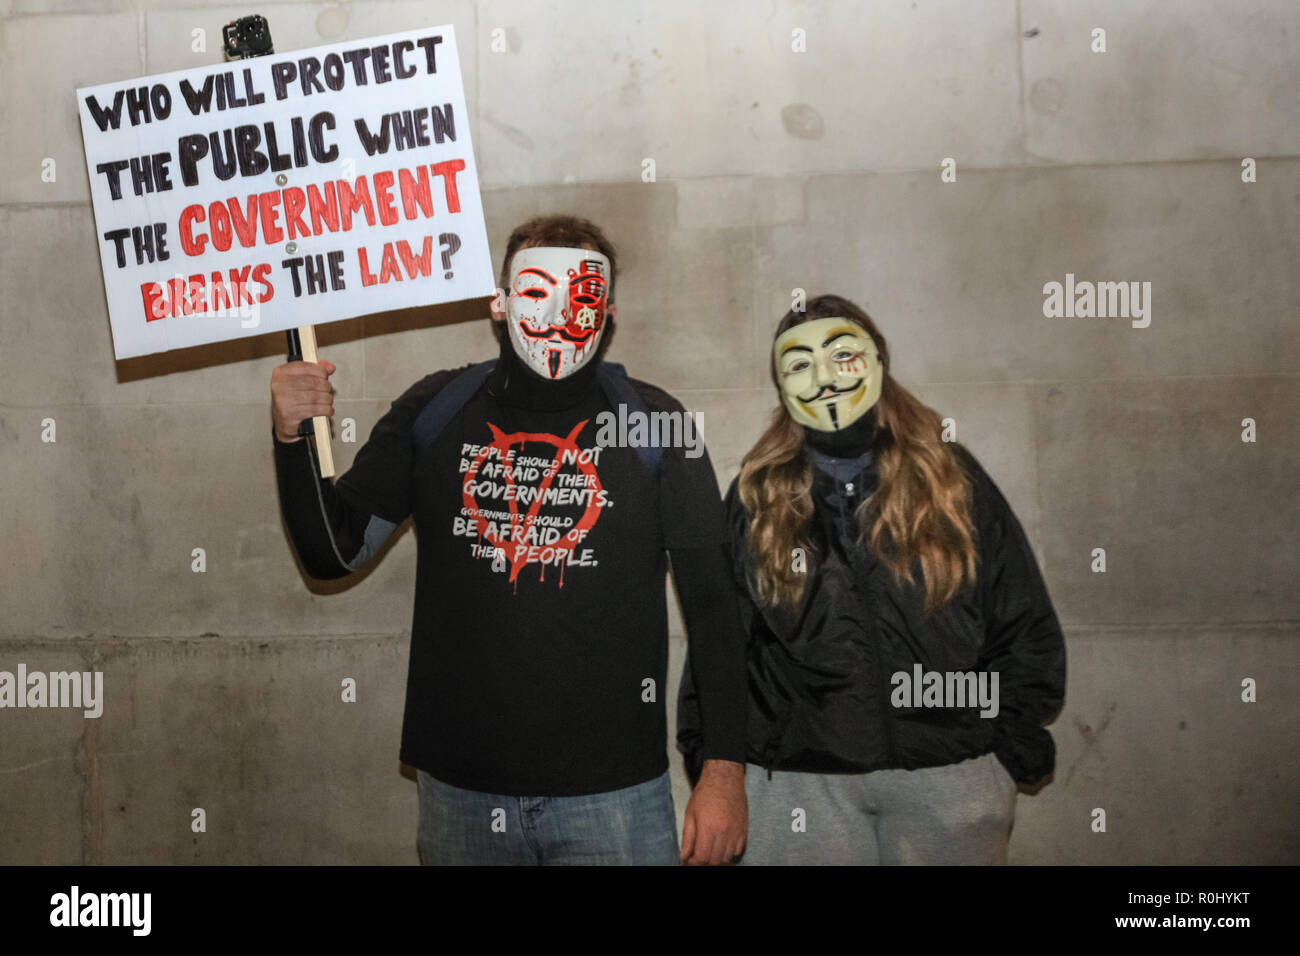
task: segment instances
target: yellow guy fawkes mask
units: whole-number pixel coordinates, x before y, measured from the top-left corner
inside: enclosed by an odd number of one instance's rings
[[[794,420],[810,428],[830,432],[845,428],[857,420],[875,404],[881,394],[884,372],[875,343],[865,329],[847,318],[827,317],[799,324],[782,333],[774,342],[774,362],[785,405]]]

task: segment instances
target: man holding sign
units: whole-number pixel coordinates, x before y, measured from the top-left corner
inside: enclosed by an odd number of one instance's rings
[[[395,401],[337,484],[320,478],[310,443],[297,437],[302,419],[332,414],[331,363],[290,362],[272,374],[275,457],[284,516],[304,566],[313,577],[337,578],[363,567],[407,516],[414,516],[419,552],[401,758],[419,769],[419,853],[424,863],[559,863],[669,864],[680,859],[667,766],[664,692],[668,657],[664,580],[669,556],[691,643],[691,660],[702,703],[706,764],[686,811],[680,858],[695,863],[727,863],[743,850],[746,821],[743,756],[746,690],[743,639],[724,545],[726,532],[714,473],[702,445],[641,440],[611,424],[686,417],[677,400],[601,359],[614,315],[615,250],[598,228],[585,220],[556,216],[526,222],[511,235],[503,264],[504,306],[493,304],[501,355],[493,362],[428,375]]]
[[[316,363],[310,325],[392,310],[488,297],[494,285],[453,29],[437,27],[276,55],[256,17],[258,45],[235,51],[251,58],[76,91],[115,351],[119,359],[284,330],[301,330],[304,360],[281,365],[273,375],[275,456],[284,512],[303,563],[317,577],[339,577],[361,567],[409,514],[416,518],[420,553],[401,757],[420,769],[421,855],[426,862],[673,862],[677,857],[663,702],[667,652],[664,580],[669,553],[692,639],[695,681],[704,704],[707,767],[686,811],[681,854],[692,862],[722,862],[740,853],[745,831],[743,772],[745,672],[738,616],[722,543],[726,534],[714,474],[701,449],[608,441],[634,416],[685,415],[677,401],[600,360],[613,314],[614,250],[595,226],[568,218],[529,223],[513,236],[505,260],[510,315],[498,362],[427,376],[393,404],[336,487],[324,417],[315,423],[319,448],[297,436],[304,418],[331,415],[330,363]],[[619,430],[596,421],[614,414]]]

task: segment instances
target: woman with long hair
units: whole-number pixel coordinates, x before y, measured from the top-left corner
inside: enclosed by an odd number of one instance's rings
[[[1043,725],[1059,711],[1064,696],[1065,650],[1059,623],[1022,527],[992,480],[964,447],[943,441],[940,417],[891,377],[887,342],[865,311],[842,297],[827,294],[784,316],[775,333],[770,368],[781,402],[766,430],[745,458],[727,496],[734,564],[748,639],[749,693],[746,784],[750,828],[743,863],[1005,863],[1018,786],[1040,784],[1054,769],[1054,745]],[[678,741],[691,771],[698,751],[699,709],[687,665],[680,694]]]

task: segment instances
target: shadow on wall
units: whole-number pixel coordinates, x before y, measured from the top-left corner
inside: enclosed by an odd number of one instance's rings
[[[286,354],[285,333],[277,332],[119,360],[115,363],[118,383],[132,382],[159,376]],[[484,297],[451,303],[373,314],[315,326],[320,347],[336,345],[374,336],[425,328],[433,328],[487,318],[491,297]]]

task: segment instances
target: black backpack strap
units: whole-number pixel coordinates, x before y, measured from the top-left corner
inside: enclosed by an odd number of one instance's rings
[[[412,443],[414,451],[414,460],[418,461],[424,451],[428,449],[447,425],[470,400],[482,385],[496,364],[496,359],[468,366],[464,371],[457,375],[432,397],[417,417],[412,428]]]
[[[642,395],[630,382],[625,368],[622,364],[602,361],[597,373],[597,378],[606,397],[614,408],[616,414],[619,404],[625,405],[629,413],[639,412],[648,417],[649,409]],[[662,448],[658,446],[641,445],[636,447],[637,454],[653,479],[658,482],[662,466]]]

